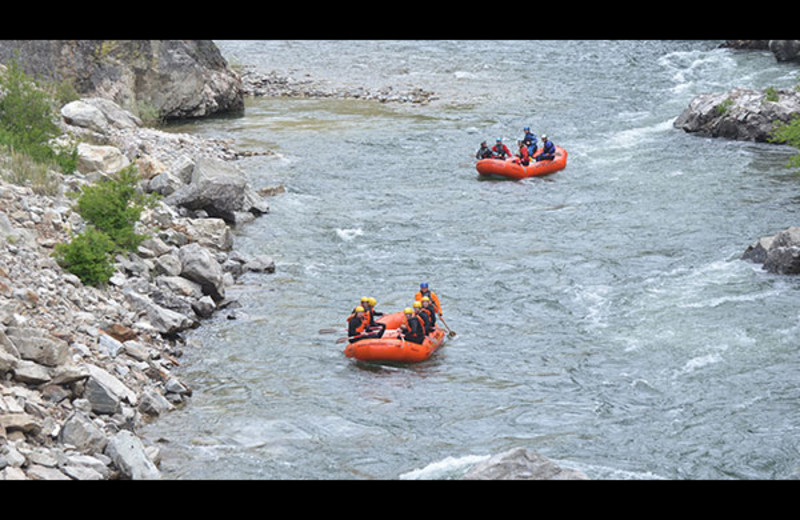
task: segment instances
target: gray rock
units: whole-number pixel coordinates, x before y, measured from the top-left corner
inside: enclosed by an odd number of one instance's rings
[[[673,123],[674,127],[703,136],[762,142],[769,142],[775,121],[787,123],[800,114],[800,92],[788,89],[776,90],[778,101],[768,101],[765,92],[739,88],[728,92],[699,95],[692,99],[688,107]]]
[[[59,439],[62,444],[73,446],[78,451],[84,453],[91,453],[102,452],[108,442],[108,439],[101,429],[82,411],[76,411],[66,420],[59,433]]]
[[[111,438],[105,450],[105,454],[110,457],[113,463],[125,477],[134,480],[153,480],[160,479],[161,475],[159,471],[147,455],[143,444],[139,438],[129,431],[125,430],[121,430]]]
[[[216,301],[221,301],[224,297],[225,292],[224,287],[224,274],[222,268],[215,258],[209,251],[198,244],[192,243],[179,248],[179,254],[182,264],[182,269],[181,276],[197,283],[202,287],[204,293],[210,296]]]
[[[135,393],[126,386],[116,377],[105,370],[92,364],[87,364],[86,367],[89,372],[89,377],[86,382],[84,396],[91,404],[92,411],[99,414],[113,414],[120,411],[121,400],[125,400],[134,407],[137,403],[137,397]]]
[[[757,263],[761,263],[766,271],[778,274],[800,274],[800,227],[790,227],[772,236],[760,238],[757,242],[748,247],[741,258]]]
[[[273,273],[275,270],[275,264],[273,259],[271,256],[263,255],[257,255],[246,263],[244,265],[244,271],[260,272]]]
[[[212,316],[215,311],[217,306],[213,299],[209,296],[203,296],[203,297],[195,301],[191,304],[194,311],[199,317],[204,318],[208,318]]]
[[[19,360],[14,370],[14,380],[23,383],[33,385],[40,385],[49,382],[52,378],[49,370],[45,367],[35,362],[27,360]]]
[[[180,313],[164,308],[154,302],[148,297],[137,293],[133,291],[125,290],[125,297],[134,307],[145,312],[152,327],[161,334],[169,336],[181,331],[191,328],[195,325],[195,321],[189,317]]]
[[[587,476],[580,471],[562,468],[549,459],[534,452],[521,448],[515,448],[494,456],[472,468],[463,478],[467,480],[588,480]]]
[[[58,469],[32,464],[27,469],[27,474],[30,479],[35,480],[71,480],[70,478]]]
[[[123,107],[136,107],[138,101],[144,100],[164,119],[180,119],[206,116],[217,113],[240,112],[244,109],[244,97],[240,76],[231,70],[218,48],[211,40],[1,40],[0,45],[0,63],[16,58],[30,75],[56,82],[69,79],[80,93],[110,99]]]
[[[164,199],[168,204],[184,207],[191,210],[204,210],[209,216],[221,218],[232,223],[236,221],[235,212],[245,212],[264,213],[268,208],[263,200],[248,185],[244,174],[234,166],[217,159],[199,158],[193,168],[191,182]]]
[[[154,416],[158,416],[171,410],[175,407],[160,393],[152,389],[147,389],[142,395],[138,409],[143,413]]]
[[[168,253],[160,256],[154,260],[154,272],[156,276],[163,275],[176,277],[180,275],[182,268],[182,264],[177,254],[178,253]]]
[[[64,341],[50,335],[45,331],[40,329],[25,327],[9,327],[6,331],[9,340],[13,343],[22,359],[30,360],[43,365],[50,366],[57,366],[66,362],[69,357],[69,351],[68,344]]]
[[[775,56],[778,62],[790,62],[788,61],[800,62],[800,40],[770,40],[768,44],[768,48]]]
[[[96,172],[111,174],[115,173],[130,165],[130,162],[124,154],[117,148],[113,146],[99,145],[93,145],[86,143],[80,143],[77,148],[78,158],[78,172],[85,174]]]

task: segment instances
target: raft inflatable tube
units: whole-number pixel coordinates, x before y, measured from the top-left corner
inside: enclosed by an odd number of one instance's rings
[[[404,318],[403,312],[395,312],[380,317],[377,321],[385,323],[387,327],[383,337],[364,339],[348,344],[344,351],[346,357],[366,362],[382,362],[415,363],[429,359],[437,349],[441,347],[446,337],[445,331],[437,326],[432,333],[426,337],[422,344],[419,344],[404,340],[398,336],[398,329]]]
[[[481,177],[497,177],[508,178],[517,180],[537,176],[542,176],[552,174],[565,168],[567,161],[567,151],[557,145],[554,160],[532,161],[527,167],[520,164],[518,156],[506,159],[482,159],[477,162],[476,168]],[[534,155],[536,158],[541,152],[541,148]]]

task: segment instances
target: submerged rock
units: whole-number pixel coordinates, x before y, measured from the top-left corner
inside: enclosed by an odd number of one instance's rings
[[[562,468],[547,458],[524,448],[515,448],[493,456],[487,460],[478,464],[463,476],[463,480],[588,480],[587,476],[580,471]]]

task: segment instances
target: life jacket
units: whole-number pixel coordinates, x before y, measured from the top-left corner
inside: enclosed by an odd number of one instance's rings
[[[436,313],[441,314],[442,311],[440,302],[438,296],[434,292],[429,289],[424,295],[421,291],[418,291],[415,296],[415,300],[421,301],[423,296],[428,296],[431,301],[431,304],[433,304],[433,311]]]
[[[404,315],[404,319],[403,324],[407,330],[406,339],[416,343],[422,343],[425,337],[425,324],[423,319],[417,315],[412,315],[410,320],[416,320],[419,326],[417,329],[412,326],[407,315]]]
[[[429,331],[425,331],[429,333],[434,329],[436,322],[436,315],[433,309],[423,307],[420,312],[424,312],[427,317],[430,324]]]

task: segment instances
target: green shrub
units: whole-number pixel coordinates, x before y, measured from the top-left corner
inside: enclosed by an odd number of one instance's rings
[[[87,221],[101,231],[107,234],[117,248],[121,250],[135,250],[147,236],[135,233],[134,226],[139,219],[142,211],[154,198],[138,193],[137,186],[138,176],[134,164],[117,173],[112,179],[100,181],[92,186],[85,187],[77,201],[77,212]]]
[[[91,226],[87,226],[85,230],[76,236],[68,244],[57,244],[53,254],[59,264],[65,269],[79,277],[84,284],[97,286],[108,282],[114,271],[114,267],[111,257],[114,245],[110,238],[104,233]]]
[[[731,106],[733,106],[734,102],[731,98],[727,98],[716,106],[717,114],[721,116],[726,114],[729,110]]]
[[[765,94],[765,99],[763,100],[770,102],[776,102],[780,100],[779,95],[777,91],[774,87],[771,86],[766,89]]]
[[[77,150],[54,150],[48,143],[61,133],[55,122],[55,112],[47,95],[32,78],[25,74],[15,61],[11,61],[0,76],[0,141],[0,145],[28,155],[39,163],[56,165],[66,173],[74,173],[77,162]]]
[[[800,150],[800,115],[787,123],[778,123],[774,128],[769,139],[771,142],[780,143],[784,143]],[[788,167],[800,167],[800,152],[789,159]]]

